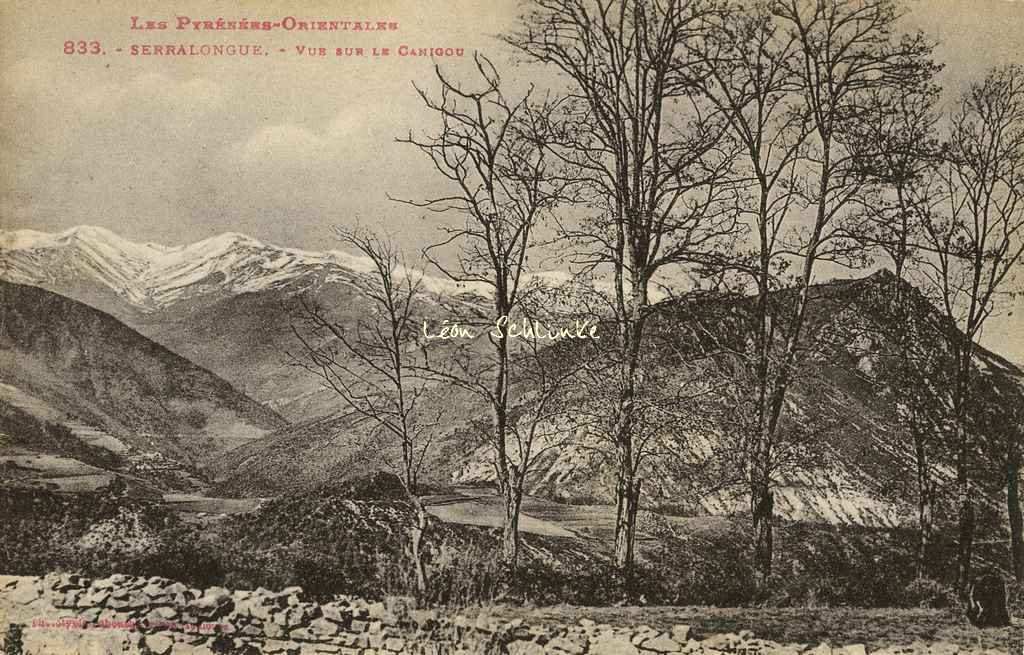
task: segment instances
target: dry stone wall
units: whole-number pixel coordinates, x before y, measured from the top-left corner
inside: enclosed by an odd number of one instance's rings
[[[637,655],[693,654],[866,655],[864,646],[786,645],[758,639],[750,631],[696,639],[689,627],[681,624],[666,632],[643,626],[626,630],[584,620],[573,626],[530,626],[519,620],[447,616],[435,611],[410,609],[396,602],[388,605],[346,598],[318,604],[304,599],[301,589],[233,591],[218,587],[199,590],[168,579],[117,575],[95,580],[72,574],[53,574],[43,577],[0,576],[0,631],[12,624],[22,625],[23,653],[37,655],[72,653],[80,654],[181,655],[220,653],[383,655]],[[889,652],[952,655],[961,651],[948,643],[894,650]]]

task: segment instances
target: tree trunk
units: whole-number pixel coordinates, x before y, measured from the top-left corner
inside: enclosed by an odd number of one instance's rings
[[[796,302],[778,376],[770,386],[770,392],[765,401],[765,413],[759,417],[759,443],[755,449],[756,459],[755,466],[762,469],[761,478],[753,480],[752,508],[754,517],[755,542],[754,547],[755,579],[759,585],[766,584],[770,578],[773,555],[772,531],[773,497],[769,473],[772,469],[777,430],[781,419],[786,396],[797,365],[797,354],[806,318],[811,301],[810,292],[818,249],[821,243],[823,230],[828,220],[825,200],[828,191],[830,164],[829,142],[825,139],[816,219],[804,257]]]
[[[913,426],[914,435],[917,471],[918,502],[919,508],[919,537],[916,573],[918,578],[928,577],[930,560],[929,555],[933,522],[933,488],[924,437]]]
[[[970,475],[972,445],[966,422],[967,409],[970,403],[971,371],[973,352],[973,339],[968,335],[961,345],[958,354],[958,370],[954,411],[955,442],[957,446],[956,469],[957,477],[956,481],[958,512],[958,552],[957,556],[959,589],[964,592],[971,583],[975,522],[973,502],[973,491]]]
[[[642,479],[640,478],[635,478],[633,486],[633,491],[628,508],[629,513],[628,528],[627,560],[631,568],[635,558],[636,517],[639,507]]]
[[[427,579],[422,550],[422,541],[427,525],[427,517],[425,507],[417,497],[414,501],[414,506],[416,513],[416,524],[411,530],[411,546],[416,582],[417,595],[420,600],[425,599],[427,591]]]
[[[956,484],[958,508],[958,578],[959,588],[964,591],[971,582],[975,519],[973,506],[972,489],[967,467],[968,450],[963,441],[966,437],[962,436],[958,440],[961,444],[957,459],[957,480]],[[958,424],[957,429],[958,434],[963,431],[963,427]]]
[[[614,547],[615,565],[629,583],[633,565],[633,549],[632,545],[639,500],[639,487],[636,475],[633,445],[633,431],[637,378],[640,367],[640,348],[643,326],[643,313],[646,302],[646,293],[642,282],[634,281],[632,290],[631,309],[620,330],[620,338],[623,348],[623,369],[617,419],[614,429],[618,473],[616,489],[616,504],[617,508]]]
[[[615,531],[615,546],[614,550],[616,567],[628,577],[631,572],[633,561],[632,554],[632,543],[638,499],[638,482],[633,475],[632,466],[620,467],[616,491],[617,513]]]
[[[1020,446],[1015,437],[1012,433],[1009,437],[1006,472],[1006,485],[1008,518],[1010,529],[1011,553],[1011,567],[1016,581],[1024,581],[1024,533],[1024,517],[1021,510],[1019,491],[1019,479],[1021,460]]]
[[[502,535],[502,553],[503,561],[509,573],[514,573],[517,567],[520,542],[520,538],[518,526],[522,499],[522,494],[517,484],[511,484],[503,494],[505,512]]]
[[[753,494],[754,502],[753,510],[754,556],[754,579],[756,590],[761,591],[766,589],[769,583],[771,575],[773,554],[773,508],[774,502],[773,493],[767,483],[758,483]]]
[[[502,529],[502,558],[504,566],[510,575],[516,570],[518,561],[519,541],[518,527],[521,492],[517,491],[519,487],[516,470],[509,460],[506,443],[508,414],[509,368],[507,332],[503,331],[494,343],[494,354],[496,367],[493,385],[492,408],[492,436],[495,455],[494,463],[500,493],[504,502],[505,512]],[[496,290],[495,309],[498,316],[508,316],[510,311],[510,303]]]

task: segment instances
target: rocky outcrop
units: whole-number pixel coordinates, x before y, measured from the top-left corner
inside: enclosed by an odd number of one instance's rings
[[[23,625],[21,636],[24,653],[118,652],[133,655],[197,655],[201,653],[229,653],[377,655],[659,655],[671,654],[722,655],[730,653],[804,655],[867,655],[862,644],[835,648],[828,645],[782,644],[760,639],[748,631],[699,638],[684,624],[665,632],[651,627],[617,628],[584,619],[574,626],[532,626],[519,619],[510,621],[482,615],[474,619],[459,615],[448,616],[437,611],[416,609],[396,598],[385,605],[341,596],[328,603],[314,603],[304,597],[301,589],[233,591],[218,587],[195,589],[169,579],[117,575],[95,580],[72,574],[53,574],[42,577],[0,576],[0,630],[11,624]],[[897,651],[906,654],[970,652],[949,644],[916,644]]]

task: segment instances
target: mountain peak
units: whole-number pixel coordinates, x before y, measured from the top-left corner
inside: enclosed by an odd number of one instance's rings
[[[173,246],[130,241],[103,227],[84,225],[54,234],[30,230],[0,231],[0,257],[3,261],[2,276],[9,281],[55,289],[75,288],[80,283],[98,284],[114,292],[117,297],[146,313],[200,295],[232,295],[269,289],[282,289],[289,293],[306,287],[310,279],[354,280],[367,272],[356,258],[331,252],[310,252],[275,246],[238,232],[229,232],[209,237],[191,244]]]
[[[250,246],[263,247],[268,245],[250,236],[236,232],[227,232],[199,241],[185,248],[220,247]]]

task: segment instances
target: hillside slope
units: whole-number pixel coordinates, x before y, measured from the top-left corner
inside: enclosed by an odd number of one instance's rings
[[[300,296],[330,309],[341,322],[362,315],[370,305],[364,293],[371,281],[369,261],[337,250],[311,252],[267,244],[246,235],[227,233],[182,246],[134,243],[100,227],[83,226],[54,234],[25,230],[0,232],[0,279],[47,289],[105,311],[152,340],[202,366],[291,420],[330,415],[336,408],[330,394],[323,393],[314,379],[295,375],[286,362],[298,344],[291,330]],[[454,300],[468,289],[441,279],[423,278],[424,290]],[[423,311],[438,311],[439,304],[426,297]]]
[[[892,346],[886,333],[893,320],[887,300],[893,277],[885,271],[865,278],[817,285],[804,345],[805,355],[787,400],[782,427],[790,446],[790,464],[777,471],[776,510],[783,518],[841,524],[892,526],[913,521],[915,491],[913,445],[900,428],[885,363]],[[680,514],[730,515],[747,511],[746,488],[725,454],[737,445],[731,429],[738,411],[736,370],[701,354],[741,350],[752,332],[751,299],[704,295],[684,298],[663,306],[653,321],[647,354],[664,386],[678,389],[714,387],[733,390],[733,395],[709,394],[709,400],[692,402],[688,426],[658,425],[649,447],[653,454],[642,468],[644,506]],[[318,419],[297,423],[225,455],[219,489],[230,495],[262,495],[317,486],[365,467],[368,454],[359,452],[343,419]],[[552,445],[536,462],[527,482],[528,493],[568,503],[613,503],[615,471],[602,436],[579,430],[558,432],[545,445]],[[474,447],[473,420],[487,413],[469,397],[448,389],[444,402],[450,408],[448,428],[439,436],[426,469],[431,479],[444,484],[494,484],[494,473],[487,446]],[[1024,404],[1024,371],[982,348],[976,359],[984,398],[1007,408]],[[918,348],[943,356],[942,323],[920,294],[908,292],[921,317],[914,329]],[[936,465],[940,496],[951,486],[951,469],[937,452]],[[1000,513],[999,488],[996,482],[990,487],[990,513]],[[593,401],[585,389],[574,398],[581,410]],[[948,381],[933,380],[938,395],[948,392]],[[566,420],[568,425],[583,425],[582,415]],[[774,302],[789,302],[784,292]]]
[[[132,453],[152,453],[171,458],[187,466],[205,467],[219,454],[285,425],[280,416],[234,389],[228,382],[148,339],[99,310],[39,288],[0,281],[0,384],[3,399],[20,411],[57,424],[70,425],[78,439],[123,456]]]

